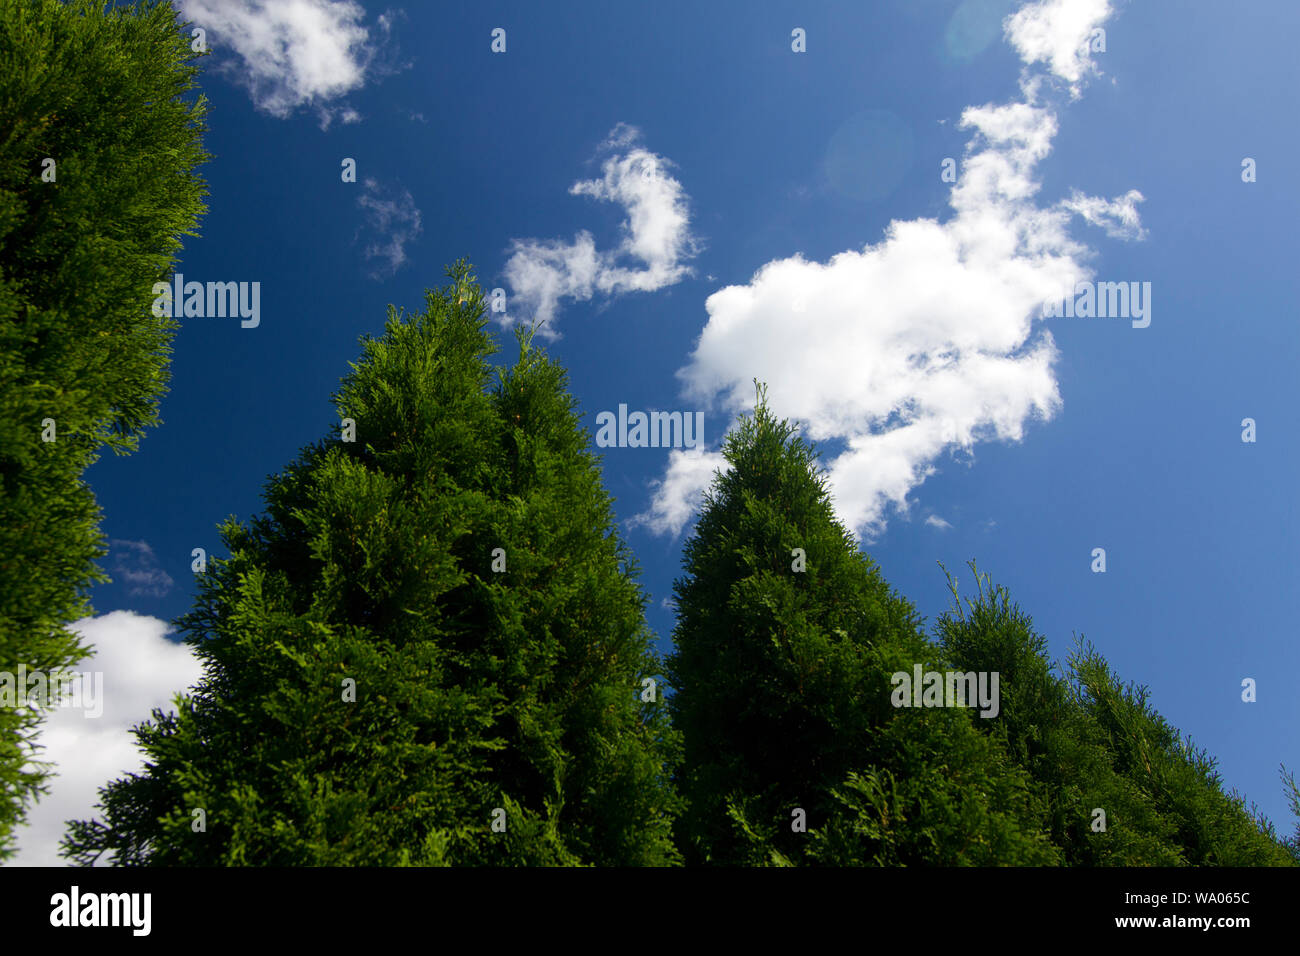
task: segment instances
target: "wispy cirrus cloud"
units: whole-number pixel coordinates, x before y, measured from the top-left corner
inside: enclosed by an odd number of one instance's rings
[[[1138,190],[1130,190],[1124,195],[1111,200],[1087,196],[1074,189],[1070,199],[1062,201],[1061,206],[1075,213],[1092,225],[1104,228],[1109,237],[1125,239],[1142,239],[1146,237],[1146,231],[1141,225],[1139,212],[1136,205],[1144,198]]]
[[[1037,202],[1036,166],[1050,153],[1058,118],[1044,98],[1052,80],[1064,81],[1073,96],[1091,71],[1087,38],[1112,12],[1106,0],[1044,0],[1028,4],[1004,22],[1005,35],[1025,62],[1018,102],[967,107],[959,125],[970,132],[960,177],[950,192],[951,217],[890,222],[882,241],[817,262],[796,255],[760,266],[748,284],[728,286],[710,295],[705,304],[709,319],[680,376],[686,396],[736,415],[751,407],[754,378],[767,383],[770,406],[781,415],[798,420],[813,440],[838,443],[843,449],[829,464],[829,484],[841,521],[870,538],[884,528],[890,508],[906,511],[910,492],[933,473],[940,454],[984,441],[1019,441],[1030,421],[1051,419],[1062,405],[1054,372],[1057,350],[1050,332],[1034,326],[1043,305],[1090,274],[1084,263],[1091,251],[1069,235],[1074,215],[1116,236],[1141,238],[1137,190],[1111,201],[1078,194],[1046,206]],[[726,466],[719,453],[671,451],[664,478],[654,484],[650,506],[636,521],[659,533],[679,534],[696,509],[714,466]]]
[[[165,597],[174,585],[172,577],[161,567],[151,546],[145,541],[114,539],[110,541],[110,554],[112,558],[111,571],[116,580],[126,585],[130,596]]]
[[[606,154],[600,178],[574,183],[569,194],[620,204],[627,215],[621,225],[622,238],[614,248],[599,250],[591,233],[582,229],[571,242],[558,239],[514,239],[504,273],[513,293],[510,311],[501,320],[505,327],[536,320],[542,337],[558,338],[555,321],[562,300],[590,301],[596,294],[611,297],[631,291],[649,292],[674,284],[692,272],[684,262],[696,254],[700,242],[691,234],[688,198],[680,182],[670,174],[672,162],[640,145],[641,133],[635,127],[619,123],[600,148]]]
[[[369,236],[362,251],[366,259],[375,261],[376,265],[371,274],[372,278],[381,279],[393,274],[407,262],[406,246],[422,233],[422,216],[410,192],[404,188],[382,185],[374,178],[366,178],[357,203],[364,213],[364,225],[361,231]]]

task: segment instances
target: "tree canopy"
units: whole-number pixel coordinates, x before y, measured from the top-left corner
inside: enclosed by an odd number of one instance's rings
[[[0,671],[60,671],[82,659],[88,651],[67,624],[91,613],[86,590],[106,578],[94,562],[104,554],[96,500],[81,476],[103,448],[122,455],[136,449],[141,432],[158,422],[158,401],[166,386],[173,322],[151,315],[152,286],[170,273],[183,235],[193,235],[207,190],[195,170],[206,157],[201,144],[206,106],[202,96],[192,96],[195,56],[170,4],[154,0],[111,9],[93,1],[16,0],[0,5],[0,240]],[[0,707],[0,859],[12,853],[13,829],[46,781],[48,769],[38,760],[35,739],[43,711],[39,708]]]
[[[405,318],[391,308],[383,337],[363,340],[364,351],[334,398],[341,421],[331,437],[308,447],[266,490],[266,513],[244,525],[230,518],[221,530],[231,557],[212,562],[195,608],[180,623],[206,670],[195,692],[138,729],[148,766],[104,789],[102,819],[74,823],[65,848],[77,861],[90,862],[110,850],[122,864],[395,865],[651,865],[677,862],[670,829],[677,802],[666,777],[674,739],[653,683],[658,673],[633,560],[613,523],[610,501],[561,370],[521,332],[519,361],[493,378],[481,291],[463,261],[449,270],[450,286],[427,295],[425,312]]]
[[[963,605],[953,581],[954,605],[938,622],[939,639],[947,656],[962,669],[1001,671],[1003,717],[984,726],[1032,777],[1035,802],[1047,832],[1069,865],[1209,865],[1236,866],[1289,864],[1293,857],[1272,827],[1235,792],[1224,792],[1214,759],[1171,726],[1151,705],[1147,688],[1123,684],[1093,644],[1078,638],[1062,675],[1047,658],[1047,640],[1034,630],[1031,618],[1012,601],[1007,589],[976,573],[977,593]]]
[[[685,546],[684,575],[675,586],[678,615],[668,673],[676,691],[669,706],[684,742],[680,784],[688,805],[678,831],[688,862],[730,865],[777,864],[870,865],[1052,863],[1057,853],[1033,824],[1025,776],[991,740],[974,729],[969,709],[895,707],[892,675],[941,667],[938,649],[923,635],[915,608],[886,585],[875,564],[837,520],[813,450],[790,423],[774,418],[760,389],[758,405],[728,436],[723,449],[729,468],[716,474],[693,535]]]

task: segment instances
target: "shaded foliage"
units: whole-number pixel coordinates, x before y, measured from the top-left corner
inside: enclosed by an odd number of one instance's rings
[[[661,700],[641,701],[642,680],[657,673],[634,563],[616,530],[609,499],[562,371],[520,334],[520,359],[493,382],[482,294],[464,262],[456,264],[448,288],[427,295],[425,312],[405,319],[391,310],[383,338],[364,340],[364,353],[334,398],[341,418],[355,421],[356,441],[339,434],[310,447],[266,488],[266,514],[244,525],[229,519],[222,532],[231,555],[206,574],[196,608],[180,622],[206,670],[194,694],[137,730],[149,762],[144,772],[115,781],[102,792],[102,818],[73,824],[64,850],[83,863],[111,850],[123,864],[314,865],[657,865],[678,861],[669,837],[677,800],[666,783],[673,738]],[[195,809],[204,809],[207,832],[194,832]],[[346,700],[347,679],[355,680],[355,701]]]
[[[195,57],[170,5],[156,0],[111,9],[90,1],[10,0],[0,5],[0,365],[0,671],[16,672],[19,665],[48,672],[71,667],[88,652],[67,624],[92,613],[85,594],[93,583],[108,580],[93,562],[104,554],[97,503],[81,475],[104,447],[120,455],[135,450],[142,430],[158,423],[158,399],[165,389],[173,322],[151,315],[152,284],[168,277],[183,235],[193,235],[207,190],[194,170],[206,158],[201,145],[205,108],[202,97],[192,98]],[[41,709],[0,707],[0,858],[12,853],[12,833],[32,798],[43,791],[48,768],[34,759]]]

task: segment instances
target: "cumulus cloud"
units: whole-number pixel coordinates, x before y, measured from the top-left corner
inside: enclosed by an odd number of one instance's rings
[[[1027,65],[1044,63],[1051,74],[1066,81],[1069,85],[1072,98],[1079,97],[1082,79],[1098,70],[1090,55],[1090,41],[1093,30],[1099,27],[1113,13],[1109,0],[1042,0],[1027,4],[1006,20],[1004,27],[1006,37]]]
[[[670,174],[671,161],[639,145],[640,131],[620,122],[600,148],[606,154],[600,178],[574,183],[569,194],[620,204],[627,215],[621,225],[622,240],[612,249],[599,250],[591,233],[583,229],[569,242],[558,239],[513,239],[504,275],[513,292],[512,309],[502,320],[505,327],[536,320],[541,337],[558,338],[554,321],[562,299],[590,301],[597,293],[609,297],[632,291],[649,292],[674,284],[692,272],[683,262],[698,252],[698,241],[691,235],[688,199],[679,181]]]
[[[1037,204],[1036,165],[1048,155],[1058,126],[1054,112],[1036,99],[1041,86],[1031,74],[1022,84],[1023,102],[967,107],[959,125],[970,132],[960,177],[948,196],[952,214],[945,222],[929,219],[890,222],[882,241],[816,263],[798,255],[764,264],[747,284],[724,287],[705,300],[709,319],[679,378],[688,397],[735,415],[751,407],[753,378],[767,383],[772,410],[800,422],[812,440],[835,443],[843,450],[829,462],[829,484],[841,521],[870,538],[883,528],[891,509],[907,510],[909,492],[930,476],[944,451],[970,451],[977,441],[1019,441],[1030,421],[1050,419],[1062,405],[1053,369],[1058,354],[1051,333],[1034,325],[1043,304],[1091,275],[1083,263],[1091,252],[1068,234],[1073,214],[1116,235],[1140,236],[1136,190],[1111,202],[1081,195],[1050,205]],[[1087,74],[1087,47],[1076,44],[1110,13],[1105,0],[1047,0],[1030,4],[1007,20],[1007,35],[1029,66],[1042,62],[1059,79],[1075,83]],[[674,451],[640,523],[659,533],[678,533],[694,511],[711,476],[696,460]]]
[[[406,245],[422,233],[421,212],[416,206],[410,192],[402,188],[383,186],[374,179],[366,178],[357,203],[366,216],[364,229],[371,237],[364,247],[364,255],[369,260],[377,260],[377,265],[371,276],[377,279],[392,275],[407,261]]]
[[[653,532],[678,534],[698,509],[716,470],[726,470],[729,466],[722,454],[697,448],[671,451],[664,479],[654,482],[649,512],[629,518],[629,527],[648,526]]]
[[[161,567],[150,545],[144,541],[115,539],[110,542],[110,553],[112,557],[112,574],[116,580],[127,585],[129,596],[165,597],[174,585],[173,579]]]
[[[210,48],[229,48],[239,59],[239,64],[225,63],[225,69],[247,87],[257,108],[283,119],[300,107],[313,106],[321,117],[322,128],[327,128],[334,111],[327,103],[363,86],[378,46],[363,22],[366,14],[361,4],[347,0],[175,0],[184,18],[207,32]],[[378,18],[380,32],[386,34],[391,26],[391,16]],[[344,122],[356,112],[344,108]]]
[[[188,645],[177,644],[165,638],[170,626],[165,621],[127,611],[116,611],[98,617],[82,619],[71,625],[95,651],[75,669],[79,674],[102,675],[102,713],[97,717],[87,716],[89,709],[63,707],[52,710],[40,730],[38,759],[55,764],[56,775],[50,783],[50,792],[29,809],[27,824],[18,830],[15,864],[37,866],[67,865],[57,852],[68,820],[92,818],[100,786],[143,767],[143,758],[129,730],[148,717],[155,706],[169,709],[174,694],[188,690],[201,676],[202,668]]]
[[[952,528],[952,524],[938,515],[932,514],[925,519],[925,525],[941,530],[948,530]]]

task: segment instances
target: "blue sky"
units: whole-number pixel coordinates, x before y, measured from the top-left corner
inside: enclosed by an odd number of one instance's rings
[[[597,412],[618,409],[704,411],[704,449],[606,448],[603,471],[651,599],[650,622],[666,652],[673,619],[669,599],[696,494],[733,415],[752,404],[752,377],[768,381],[775,412],[802,421],[832,468],[837,507],[892,583],[932,621],[950,601],[939,560],[970,586],[969,558],[1010,589],[1063,660],[1076,632],[1094,642],[1123,678],[1150,686],[1156,709],[1219,759],[1223,777],[1290,832],[1277,765],[1300,768],[1293,608],[1297,568],[1296,239],[1295,4],[1134,4],[1101,0],[905,0],[865,3],[447,3],[398,6],[302,0],[257,9],[242,1],[177,0],[213,49],[199,82],[210,103],[209,210],[179,264],[187,279],[261,282],[260,325],[220,317],[182,320],[160,426],[128,458],[103,460],[88,472],[114,549],[103,564],[117,579],[92,593],[101,639],[163,654],[162,624],[190,607],[192,548],[221,552],[215,524],[260,511],[262,483],[334,422],[329,397],[366,334],[381,331],[389,303],[414,311],[454,259],[469,257],[484,288],[506,290],[508,322],[548,314],[546,347],[566,367],[592,433]],[[1150,283],[1149,326],[1121,317],[1041,317],[1044,291],[1078,281]],[[143,695],[161,703],[191,675],[179,659]],[[40,816],[23,848],[32,860],[48,823]],[[341,182],[341,161],[356,159],[357,183]],[[1241,681],[1256,679],[1258,701],[1242,703]],[[45,816],[79,804],[56,793]],[[957,183],[941,178],[945,157],[958,161]],[[1242,442],[1243,418],[1256,420],[1256,442]],[[1090,570],[1097,547],[1106,549],[1106,573]],[[516,354],[501,322],[502,363]],[[505,29],[505,52],[492,52],[493,29]],[[794,28],[805,30],[805,52],[792,50]]]

